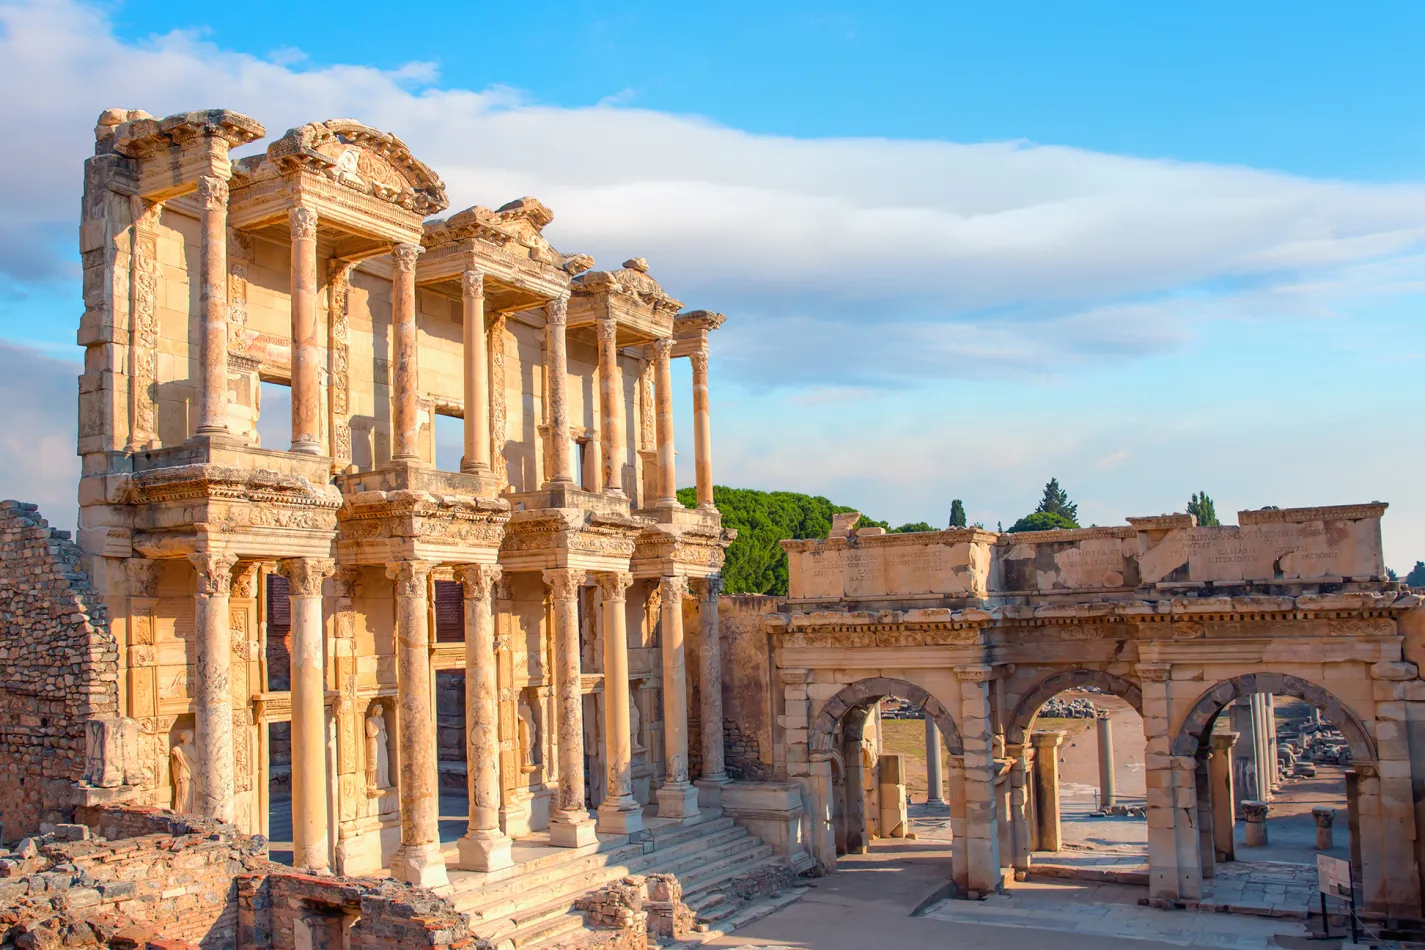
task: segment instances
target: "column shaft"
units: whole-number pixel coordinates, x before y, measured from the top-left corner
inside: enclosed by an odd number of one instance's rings
[[[700,674],[701,782],[707,783],[726,784],[729,780],[726,773],[723,725],[722,662],[719,616],[719,599],[723,584],[721,575],[713,575],[704,582],[706,595],[701,604],[700,615]]]
[[[1234,832],[1236,803],[1234,799],[1233,778],[1233,759],[1234,747],[1239,735],[1235,733],[1216,733],[1211,736],[1212,756],[1209,762],[1209,782],[1212,810],[1213,845],[1217,862],[1231,861],[1235,859],[1235,845]]]
[[[324,648],[322,581],[335,570],[333,560],[304,558],[279,561],[279,570],[288,578],[291,626],[291,682],[292,818],[295,867],[321,869],[329,866],[327,757],[326,752]]]
[[[632,574],[620,573],[599,574],[598,581],[603,612],[605,757],[608,777],[606,799],[598,808],[598,831],[616,834],[629,834],[643,828],[641,807],[632,795],[631,772],[632,742],[629,704],[628,645],[626,622],[626,592],[633,582]]]
[[[1101,806],[1106,808],[1116,803],[1115,765],[1113,751],[1112,723],[1106,714],[1096,717]]]
[[[298,207],[290,210],[291,245],[292,403],[292,451],[317,455],[321,454],[321,428],[320,357],[318,341],[317,231],[318,217],[314,210]]]
[[[585,579],[585,571],[563,568],[544,570],[543,576],[552,596],[557,682],[558,746],[559,781],[557,810],[550,818],[550,844],[565,847],[579,847],[596,842],[594,823],[590,820],[586,802],[582,680],[578,615],[578,593]]]
[[[927,763],[927,803],[944,803],[943,785],[943,753],[940,732],[935,721],[927,712],[925,716],[925,743]]]
[[[1016,879],[1020,879],[1029,872],[1033,837],[1029,826],[1028,811],[1029,790],[1027,780],[1024,751],[1021,745],[1008,750],[1013,760],[1010,773],[1011,792],[1009,821],[1011,825],[1013,845],[1011,860],[1016,873]]]
[[[201,387],[198,434],[227,433],[227,380],[228,366],[227,343],[227,258],[226,237],[229,188],[225,179],[203,175],[198,182],[198,196],[200,204],[200,293]]]
[[[661,581],[661,622],[660,641],[665,749],[665,783],[658,789],[659,817],[685,819],[698,816],[697,789],[689,782],[688,743],[688,703],[683,626],[683,601],[688,589],[687,578],[682,576],[664,576]]]
[[[195,604],[196,650],[195,724],[195,752],[194,799],[198,814],[228,822],[234,821],[234,769],[230,677],[230,603],[231,573],[236,557],[204,553],[191,556],[197,575],[197,591]]]
[[[465,370],[464,377],[464,455],[461,471],[478,474],[490,471],[491,455],[489,357],[484,312],[484,277],[479,271],[467,270],[462,277],[462,297]]]
[[[398,697],[399,794],[402,821],[400,846],[392,860],[391,873],[396,879],[429,887],[443,886],[448,880],[444,858],[440,849],[438,827],[438,779],[429,651],[428,584],[430,565],[420,561],[404,561],[388,566],[387,573],[395,582]]]
[[[674,437],[674,425],[670,361],[673,341],[670,337],[655,341],[655,380],[656,430],[658,461],[658,497],[654,505],[661,508],[677,507]]]
[[[493,594],[502,572],[499,567],[488,565],[467,565],[456,569],[464,589],[466,752],[469,805],[468,831],[459,841],[460,868],[488,872],[513,865],[510,840],[501,830],[499,821],[500,793],[500,752],[498,730],[498,691],[495,649]]]
[[[549,429],[551,470],[545,484],[573,484],[572,469],[571,436],[567,390],[567,296],[551,299],[546,306],[545,350]]]
[[[624,439],[623,394],[617,356],[617,322],[612,318],[604,318],[597,321],[601,407],[601,435],[603,462],[603,490],[610,495],[623,496],[622,479],[626,451]]]
[[[392,421],[392,460],[419,461],[418,378],[418,350],[416,320],[416,261],[423,248],[413,244],[398,244],[392,250],[392,329],[395,361]]]
[[[711,436],[708,373],[708,354],[705,348],[692,354],[691,361],[693,372],[693,397],[695,444],[695,466],[697,506],[702,509],[715,509],[714,498],[711,453]]]
[[[1036,807],[1039,826],[1040,850],[1056,853],[1062,846],[1060,807],[1060,786],[1058,774],[1058,751],[1066,733],[1056,731],[1032,733],[1032,741],[1036,749],[1035,769],[1036,787]]]

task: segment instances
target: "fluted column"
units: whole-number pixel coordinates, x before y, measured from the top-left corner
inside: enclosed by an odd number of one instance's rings
[[[392,251],[393,268],[392,279],[392,318],[395,361],[392,422],[392,459],[398,461],[419,461],[418,372],[415,272],[417,259],[423,248],[414,244],[397,244]]]
[[[198,179],[198,195],[200,207],[200,379],[201,383],[198,434],[228,433],[227,412],[227,381],[228,365],[227,342],[227,251],[226,240],[229,187],[227,181],[219,177],[203,176]]]
[[[603,463],[603,490],[610,495],[623,496],[622,477],[625,453],[622,387],[617,358],[617,321],[610,317],[597,320],[601,406],[601,436]]]
[[[292,372],[292,451],[317,455],[321,454],[321,428],[320,357],[318,342],[317,230],[318,218],[315,210],[297,207],[288,212],[291,235],[291,312],[292,334],[291,366]]]
[[[557,682],[559,784],[557,810],[550,818],[550,843],[560,847],[579,847],[596,842],[594,822],[590,818],[585,800],[583,704],[577,598],[585,577],[585,571],[564,568],[543,570],[543,579],[550,588],[553,604]]]
[[[498,691],[495,653],[493,595],[502,572],[497,565],[466,565],[455,569],[464,589],[465,633],[465,706],[467,737],[467,778],[469,794],[469,821],[467,833],[459,840],[460,867],[467,870],[492,871],[512,865],[511,841],[501,830],[499,822],[500,795],[500,754],[498,730]]]
[[[549,435],[552,450],[549,454],[552,465],[546,484],[573,484],[570,428],[567,389],[567,353],[566,334],[568,297],[556,297],[546,304],[545,352],[547,385]]]
[[[489,358],[484,313],[484,277],[479,271],[467,270],[462,275],[463,324],[465,369],[464,378],[464,454],[461,471],[476,474],[489,472],[491,457]]]
[[[674,341],[670,338],[656,340],[654,346],[656,426],[658,461],[658,497],[654,506],[660,508],[677,507],[674,438],[674,423],[671,384],[670,356]]]
[[[723,577],[714,575],[703,580],[703,598],[700,605],[699,657],[700,669],[701,783],[723,785],[729,781],[725,768],[723,723],[722,668],[718,602],[723,586]]]
[[[324,635],[322,591],[323,580],[335,570],[331,559],[296,558],[279,561],[279,571],[288,578],[291,628],[291,704],[292,818],[295,867],[319,869],[329,867],[328,814],[328,790],[325,712]]]
[[[697,790],[689,780],[688,743],[688,693],[686,677],[682,609],[689,581],[683,576],[663,576],[661,580],[661,618],[660,649],[662,660],[662,683],[665,749],[665,783],[658,789],[659,817],[685,819],[699,815]]]
[[[234,821],[234,780],[230,677],[230,609],[231,572],[237,560],[235,556],[200,552],[190,557],[198,577],[195,608],[196,656],[195,715],[195,752],[194,799],[198,814],[228,822]]]
[[[697,507],[706,510],[715,510],[711,454],[711,436],[708,373],[708,354],[705,348],[691,354],[690,360],[692,366],[695,447],[695,466]]]
[[[400,846],[391,861],[391,875],[399,880],[428,887],[442,886],[448,882],[445,863],[439,844],[436,740],[432,700],[429,650],[428,587],[430,564],[418,561],[403,561],[388,566],[387,573],[395,582],[396,635],[399,723],[399,795],[402,821]]]
[[[633,581],[631,573],[615,572],[597,575],[603,613],[605,758],[608,777],[606,799],[598,808],[597,831],[627,835],[643,828],[641,806],[633,797],[631,779],[632,750],[626,619],[626,593]]]

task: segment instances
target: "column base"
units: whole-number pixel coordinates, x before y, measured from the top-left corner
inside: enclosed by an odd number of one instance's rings
[[[630,795],[620,800],[605,801],[597,810],[596,832],[608,834],[630,835],[644,830],[642,808]]]
[[[597,844],[597,840],[595,823],[584,810],[557,813],[551,816],[549,824],[550,845],[557,847],[577,848]]]
[[[478,831],[469,831],[458,840],[458,867],[463,870],[486,872],[498,870],[512,866],[514,862],[511,855],[512,840],[498,829]]]
[[[321,443],[317,441],[307,441],[295,441],[291,443],[290,451],[293,453],[319,456],[321,453]]]
[[[693,783],[698,791],[698,805],[700,810],[713,811],[721,810],[722,804],[722,789],[732,781],[724,774],[700,778]]]
[[[658,808],[658,817],[685,820],[700,816],[698,804],[698,789],[693,783],[667,783],[657,790]]]
[[[439,845],[433,843],[422,845],[401,845],[392,857],[390,870],[392,878],[411,884],[432,888],[444,886],[449,883],[445,861]]]

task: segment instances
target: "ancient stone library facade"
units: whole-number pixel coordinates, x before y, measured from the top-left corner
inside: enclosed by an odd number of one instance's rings
[[[165,117],[113,110],[101,116],[83,178],[79,530],[71,540],[20,502],[0,507],[0,818],[6,843],[44,827],[145,837],[144,855],[182,846],[236,854],[257,878],[203,882],[204,909],[161,891],[116,908],[152,920],[243,919],[236,946],[276,946],[293,932],[262,930],[278,905],[312,916],[310,940],[356,913],[372,934],[410,916],[355,879],[387,870],[401,885],[389,899],[461,926],[416,934],[415,945],[538,945],[593,920],[686,926],[682,896],[776,887],[902,825],[905,787],[894,762],[864,760],[864,736],[887,695],[924,706],[949,752],[956,893],[980,895],[1029,870],[1032,850],[1055,837],[1054,736],[1033,729],[1039,707],[1065,688],[1089,685],[1120,695],[1143,715],[1152,896],[1192,901],[1231,849],[1233,725],[1254,695],[1294,695],[1319,708],[1350,744],[1349,827],[1367,914],[1420,920],[1425,816],[1425,611],[1420,598],[1384,576],[1380,504],[1240,512],[1238,526],[1198,527],[1187,514],[1129,519],[1128,526],[1006,535],[975,528],[890,536],[841,516],[828,540],[788,541],[790,596],[719,596],[727,533],[712,500],[708,342],[722,315],[683,308],[636,258],[606,272],[544,239],[553,213],[533,197],[449,214],[443,183],[395,137],[347,119],[313,123],[270,138],[255,120],[224,110]],[[675,496],[672,360],[691,362],[697,507]],[[69,867],[80,852],[110,863],[128,846],[49,844],[14,868]],[[272,878],[258,835],[283,839],[288,810],[293,864],[346,877]],[[434,427],[440,415],[462,419],[464,456],[457,472],[436,467]],[[439,824],[442,785],[469,803],[462,835],[443,846]],[[288,389],[279,444],[261,444],[257,424],[276,388]],[[646,885],[624,881],[632,868],[664,874]]]

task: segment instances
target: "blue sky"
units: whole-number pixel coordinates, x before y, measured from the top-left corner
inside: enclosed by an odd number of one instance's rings
[[[400,135],[448,181],[454,209],[536,193],[557,212],[549,232],[561,249],[590,251],[605,268],[638,254],[688,306],[723,310],[731,319],[713,338],[715,466],[720,483],[819,492],[882,519],[944,523],[952,497],[964,497],[972,520],[1010,522],[1033,506],[1044,480],[1057,475],[1091,522],[1182,508],[1192,491],[1207,489],[1227,522],[1239,507],[1387,500],[1387,562],[1401,570],[1425,555],[1425,504],[1414,482],[1425,452],[1409,434],[1425,342],[1420,315],[1425,277],[1425,71],[1416,48],[1425,26],[1421,4],[1221,3],[938,4],[661,6],[458,4],[316,6],[266,2],[199,6],[143,0],[97,6],[66,0],[0,0],[0,87],[25,91],[8,108],[31,147],[0,157],[0,391],[18,415],[0,444],[0,495],[38,499],[64,524],[73,505],[73,331],[79,315],[74,219],[93,117],[112,104],[161,113],[222,105],[252,114],[274,133],[308,120],[349,114]],[[681,384],[680,474],[691,480],[690,405]]]

